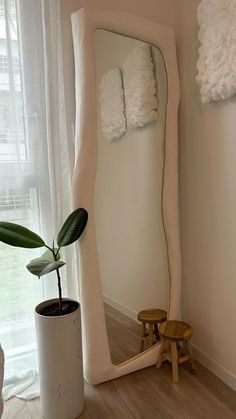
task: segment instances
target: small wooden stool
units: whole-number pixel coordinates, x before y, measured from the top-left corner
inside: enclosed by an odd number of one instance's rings
[[[141,311],[138,314],[138,320],[142,323],[141,340],[140,348],[140,352],[143,352],[144,346],[145,341],[147,341],[148,347],[150,347],[154,344],[156,343],[155,340],[157,341],[161,338],[159,337],[158,324],[159,324],[167,320],[167,313],[165,310],[159,309],[146,309]],[[146,326],[148,323],[148,330],[147,332]],[[154,337],[155,335],[155,339],[154,341]]]
[[[161,339],[161,351],[158,357],[156,365],[157,369],[161,367],[163,361],[168,360],[172,365],[172,378],[174,382],[178,382],[178,365],[186,361],[190,360],[191,366],[191,371],[194,372],[196,371],[193,358],[191,344],[191,339],[193,331],[190,325],[181,321],[173,320],[162,323],[159,327],[159,332]],[[180,342],[186,342],[186,349],[180,346]]]

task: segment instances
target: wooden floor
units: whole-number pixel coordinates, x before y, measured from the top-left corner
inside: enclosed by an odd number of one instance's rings
[[[112,307],[107,304],[104,304],[105,307],[107,331],[111,355],[112,361],[115,365],[119,364],[131,358],[139,353],[140,343],[140,327],[139,323],[135,322]]]
[[[174,384],[171,380],[171,372],[170,365],[164,363],[160,370],[151,367],[97,386],[91,386],[85,383],[86,408],[80,418],[85,419],[185,419],[236,419],[236,393],[200,364],[196,362],[198,371],[196,376],[191,374],[187,365],[180,367],[180,383]],[[107,326],[113,362],[118,363],[137,353],[139,345],[139,330],[136,323],[112,309],[106,306],[106,314]],[[39,398],[28,402],[13,398],[6,403],[2,419],[40,419]]]

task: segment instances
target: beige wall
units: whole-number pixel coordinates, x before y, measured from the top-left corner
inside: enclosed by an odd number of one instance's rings
[[[200,356],[202,360],[222,378],[236,388],[236,335],[235,331],[236,309],[236,192],[235,188],[236,170],[236,130],[235,126],[236,116],[236,99],[202,105],[200,101],[199,89],[195,82],[197,51],[198,45],[196,11],[199,0],[179,0],[176,8],[179,64],[180,68],[182,98],[180,112],[180,184],[181,226],[183,261],[183,297],[182,301],[183,319],[193,324],[194,334],[193,342],[205,357]]]

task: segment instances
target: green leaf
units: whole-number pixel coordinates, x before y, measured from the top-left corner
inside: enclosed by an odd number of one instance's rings
[[[76,241],[80,237],[84,230],[86,226],[88,218],[88,214],[86,210],[83,208],[78,208],[70,214],[70,215],[66,220],[61,229],[58,235],[57,240],[58,246],[61,247],[66,246]]]
[[[26,228],[17,224],[8,222],[0,222],[0,241],[1,241],[12,246],[18,247],[29,248],[35,248],[44,246],[45,244],[41,237],[37,235],[37,234]]]
[[[40,277],[53,271],[54,270],[58,269],[64,265],[65,265],[65,262],[61,261],[57,261],[51,262],[41,257],[39,258],[33,259],[26,267],[31,273],[39,277]]]
[[[49,261],[55,261],[52,251],[48,249],[45,253],[42,254],[41,258],[45,259]],[[57,261],[60,260],[60,252],[57,253],[58,249],[56,247],[54,250],[56,254],[56,259]]]

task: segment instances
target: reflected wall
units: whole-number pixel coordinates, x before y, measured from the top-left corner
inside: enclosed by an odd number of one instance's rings
[[[147,307],[157,307],[168,309],[169,279],[167,249],[162,216],[162,199],[163,177],[165,142],[165,129],[167,94],[167,83],[165,66],[160,50],[152,45],[151,51],[154,68],[154,73],[157,85],[158,115],[156,122],[149,123],[140,128],[131,127],[128,122],[127,132],[120,138],[113,141],[106,139],[101,126],[101,106],[100,101],[102,76],[113,68],[119,68],[123,72],[124,64],[134,49],[140,44],[139,40],[105,30],[97,29],[95,35],[96,78],[97,94],[97,167],[94,198],[95,223],[102,291],[105,302],[111,305],[129,317],[136,320],[138,311]]]

